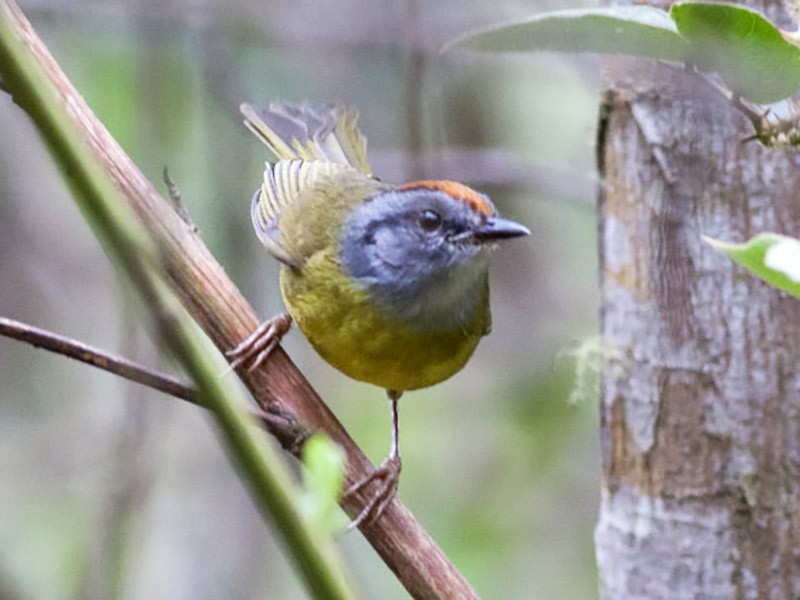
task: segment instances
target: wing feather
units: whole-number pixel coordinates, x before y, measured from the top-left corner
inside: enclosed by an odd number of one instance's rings
[[[321,161],[349,165],[370,176],[371,170],[366,157],[366,139],[357,126],[358,110],[339,105],[302,103],[273,102],[266,109],[245,102],[240,108],[245,118],[245,125],[280,159],[300,159],[308,161]]]
[[[259,238],[271,253],[284,263],[296,267],[302,266],[303,257],[295,256],[281,244],[279,226],[281,216],[287,207],[302,200],[304,194],[319,184],[323,179],[351,172],[356,178],[372,177],[366,154],[366,139],[357,127],[358,113],[355,109],[337,105],[302,103],[274,102],[265,108],[246,103],[240,105],[246,125],[279,159],[275,164],[266,164],[261,188],[254,194],[251,204],[251,218]]]
[[[350,172],[356,177],[364,175],[347,165],[318,161],[296,160],[282,160],[274,164],[266,163],[262,186],[254,195],[251,202],[251,218],[258,237],[268,250],[279,260],[290,266],[297,267],[302,265],[302,257],[293,256],[281,243],[278,224],[282,213],[288,206],[302,198],[303,193],[326,179]]]

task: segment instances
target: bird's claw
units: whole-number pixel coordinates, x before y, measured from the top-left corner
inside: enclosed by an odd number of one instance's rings
[[[249,336],[233,349],[227,352],[225,356],[232,360],[226,373],[237,369],[243,365],[248,364],[248,371],[252,371],[260,366],[277,346],[292,324],[292,317],[287,313],[282,313],[265,321]]]
[[[348,488],[344,494],[345,499],[362,491],[373,482],[378,482],[379,486],[375,494],[371,496],[368,502],[355,519],[349,525],[346,531],[350,531],[365,523],[371,525],[382,515],[396,494],[401,468],[401,461],[399,456],[390,456],[376,469]]]

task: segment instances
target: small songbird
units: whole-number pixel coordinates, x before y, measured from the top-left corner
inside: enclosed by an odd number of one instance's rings
[[[488,272],[491,251],[497,241],[530,234],[528,228],[499,216],[489,198],[462,184],[444,180],[422,180],[399,185],[384,183],[372,175],[366,156],[366,140],[357,127],[357,110],[340,106],[274,102],[266,109],[243,103],[244,124],[277,156],[277,163],[267,163],[262,183],[251,200],[251,218],[259,239],[282,264],[279,283],[288,312],[266,322],[228,354],[233,368],[247,365],[251,370],[265,360],[294,321],[320,356],[347,376],[385,388],[391,404],[392,443],[389,456],[375,471],[349,488],[344,495],[355,494],[371,484],[378,486],[351,527],[379,517],[396,493],[401,465],[399,447],[397,402],[403,392],[428,387],[451,377],[465,365],[482,337],[491,330]]]

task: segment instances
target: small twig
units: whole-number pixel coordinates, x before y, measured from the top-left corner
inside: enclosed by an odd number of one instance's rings
[[[775,115],[771,107],[767,107],[763,112],[756,110],[751,103],[745,100],[740,94],[731,92],[729,100],[732,106],[746,116],[750,121],[754,129],[754,134],[741,140],[742,144],[758,140],[764,147],[774,147],[797,146],[800,142],[800,131],[798,131],[798,117],[796,109],[788,120]],[[721,94],[725,95],[721,90]]]
[[[169,197],[177,214],[181,219],[194,233],[198,233],[198,228],[194,223],[183,200],[179,189],[173,179],[170,177],[167,166],[164,166],[163,173],[163,180],[167,187]]]
[[[691,76],[696,80],[704,85],[708,89],[715,93],[750,120],[755,130],[758,132],[761,126],[762,115],[742,99],[740,95],[735,93],[723,85],[713,79],[711,75],[701,70],[695,65],[691,63],[684,63],[684,72]]]
[[[200,404],[195,390],[172,376],[149,369],[122,357],[111,354],[73,339],[4,317],[0,317],[0,335],[23,341],[37,347],[66,356],[160,391],[195,404]]]
[[[191,403],[206,408],[200,401],[197,391],[171,375],[148,368],[120,356],[112,354],[70,338],[17,321],[0,316],[0,335],[28,343],[33,346],[71,358]],[[298,457],[303,444],[310,435],[300,427],[296,419],[276,408],[266,410],[258,409],[248,409],[256,420],[261,421],[265,427],[281,444],[286,449]]]
[[[684,70],[708,88],[720,96],[736,110],[743,114],[751,123],[754,130],[753,134],[740,141],[744,143],[758,140],[764,147],[787,146],[797,146],[800,142],[800,129],[796,110],[790,119],[770,119],[772,112],[770,108],[763,110],[758,110],[755,105],[745,99],[739,94],[729,89],[715,80],[707,73],[700,70],[694,65],[686,64]]]
[[[758,112],[754,108],[744,101],[740,95],[733,92],[729,100],[733,107],[746,116],[751,122],[756,132],[756,137],[758,137],[764,125],[765,121],[769,114],[769,110],[765,111],[763,114]]]

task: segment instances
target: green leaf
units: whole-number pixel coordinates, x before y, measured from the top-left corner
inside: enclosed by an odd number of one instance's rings
[[[735,261],[774,287],[787,292],[796,297],[800,298],[800,240],[793,238],[772,233],[763,233],[753,238],[745,244],[732,244],[706,237],[702,238],[715,248],[722,251]]]
[[[315,434],[303,445],[303,459],[304,469],[303,473],[304,489],[300,501],[300,510],[310,522],[327,531],[332,532],[338,531],[348,524],[348,520],[338,505],[344,479],[345,459],[343,450],[328,437],[322,434]]]
[[[666,12],[650,6],[628,6],[602,9],[585,9],[558,11],[466,33],[447,44],[443,51],[458,47],[484,51],[507,52],[554,51],[576,53],[586,52],[629,55],[681,62],[687,55],[688,45],[678,32],[674,23]]]
[[[673,4],[670,14],[682,36],[692,45],[692,59],[701,69],[719,72],[730,89],[758,103],[771,103],[792,95],[800,88],[800,47],[786,40],[781,31],[759,13],[741,6],[693,2]]]
[[[621,54],[662,60],[691,62],[703,70],[718,72],[731,90],[757,103],[768,104],[792,96],[800,87],[800,46],[792,42],[792,34],[781,31],[761,14],[745,7],[725,3],[679,2],[672,6],[669,14],[651,6],[635,6],[557,11],[466,33],[447,44],[444,51],[457,47],[494,52],[517,52],[550,51],[577,53]]]

